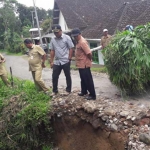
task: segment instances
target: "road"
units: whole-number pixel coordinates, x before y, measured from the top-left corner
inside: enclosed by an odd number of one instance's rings
[[[29,72],[27,57],[26,55],[21,56],[17,56],[5,55],[4,53],[4,55],[6,59],[6,67],[8,71],[10,66],[12,67],[13,75],[22,79],[26,79],[34,81],[32,79],[31,72]],[[93,77],[96,91],[97,95],[105,96],[106,97],[111,98],[115,98],[119,93],[118,89],[110,82],[107,75],[103,73],[93,73]],[[52,69],[50,68],[44,68],[43,70],[42,77],[45,82],[47,86],[51,87],[52,85]],[[73,70],[71,71],[72,81],[72,85],[73,89],[77,89],[80,90],[80,78],[78,72],[78,71]],[[59,78],[59,83],[58,87],[61,88],[65,88],[66,84],[66,80],[63,72],[62,72]]]

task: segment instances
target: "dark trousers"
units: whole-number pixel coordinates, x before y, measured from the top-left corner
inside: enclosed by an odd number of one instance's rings
[[[93,79],[90,68],[82,68],[84,69],[79,69],[79,72],[81,80],[81,93],[86,94],[87,94],[87,91],[89,91],[89,95],[95,97],[96,97],[96,95],[94,85]]]
[[[58,82],[59,76],[61,72],[62,68],[66,77],[66,81],[67,85],[66,90],[67,92],[71,92],[72,83],[70,71],[70,62],[69,62],[63,65],[54,65],[53,68],[52,78],[53,88],[53,92],[57,93],[58,91]]]

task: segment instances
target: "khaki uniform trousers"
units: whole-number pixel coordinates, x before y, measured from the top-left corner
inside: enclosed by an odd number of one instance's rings
[[[42,70],[38,70],[36,71],[32,71],[32,75],[34,80],[34,82],[36,86],[39,90],[43,90],[45,92],[49,90],[45,85],[43,80],[42,79]]]
[[[10,86],[10,82],[9,82],[7,74],[4,74],[0,75],[0,76],[2,80],[6,86]]]

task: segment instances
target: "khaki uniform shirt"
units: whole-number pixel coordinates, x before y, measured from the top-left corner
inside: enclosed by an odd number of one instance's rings
[[[29,64],[29,71],[33,71],[42,70],[42,61],[41,57],[45,54],[45,52],[41,47],[37,45],[33,45],[32,47],[33,48],[29,50],[29,56],[28,60]]]
[[[0,75],[6,74],[6,70],[4,66],[4,63],[2,62],[4,59],[3,55],[0,53]]]
[[[75,55],[76,63],[76,67],[79,68],[84,68],[91,67],[92,63],[91,60],[87,57],[88,56],[86,55],[91,53],[91,51],[86,40],[82,37],[81,38],[76,45]]]
[[[110,42],[112,38],[112,36],[110,35],[106,35],[108,36],[102,36],[101,41],[101,45],[105,48]]]

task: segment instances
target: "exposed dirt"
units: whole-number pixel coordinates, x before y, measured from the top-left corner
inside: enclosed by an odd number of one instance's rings
[[[69,116],[71,117],[65,116],[61,117],[63,118],[59,118],[55,117],[54,120],[53,124],[55,132],[55,142],[56,144],[59,148],[59,150],[124,150],[125,148],[125,144],[127,140],[127,134],[122,135],[120,132],[113,132],[107,131],[103,122],[101,122],[101,127],[97,129],[94,129],[91,124],[85,121],[82,121],[79,117],[75,116]]]

